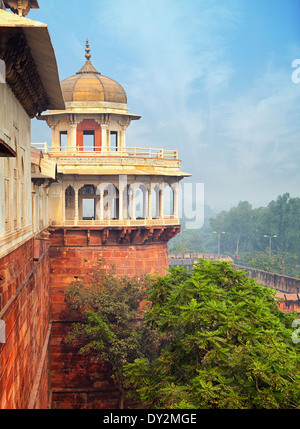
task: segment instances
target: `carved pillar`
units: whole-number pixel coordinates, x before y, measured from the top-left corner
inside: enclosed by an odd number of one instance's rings
[[[75,196],[75,200],[74,215],[74,220],[77,221],[78,221],[79,217],[79,209],[78,198],[78,194],[79,190],[77,185],[76,187],[74,187]]]
[[[147,189],[146,187],[143,187],[142,191],[143,193],[143,218],[146,219],[147,217]]]
[[[60,134],[56,127],[57,125],[57,121],[47,121],[48,126],[51,128],[52,132],[52,150],[60,150]]]
[[[164,216],[164,206],[163,193],[163,189],[160,189],[159,192],[159,217],[161,220]]]
[[[157,188],[155,194],[156,200],[155,213],[155,217],[158,218],[159,218],[160,203],[160,199],[159,196],[160,192],[159,188]]]
[[[76,151],[77,130],[77,123],[75,122],[73,122],[69,124],[69,128],[68,143],[68,149],[71,149],[72,151]]]
[[[134,187],[132,187],[132,219],[135,220],[136,218],[136,191]]]
[[[65,211],[65,192],[66,190],[64,186],[63,185],[62,192],[62,220],[64,224],[66,218]]]
[[[103,189],[100,188],[100,192],[99,207],[99,219],[102,220],[103,220],[104,216],[104,193]]]
[[[119,219],[122,220],[123,220],[124,216],[124,212],[127,213],[127,208],[126,206],[126,211],[124,211],[124,192],[127,186],[127,176],[125,175],[119,175]],[[126,202],[125,201],[127,207],[127,200]],[[127,217],[125,213],[125,218]]]
[[[102,147],[102,151],[106,152],[109,151],[110,147],[109,149],[110,142],[108,138],[108,124],[104,123],[105,124],[101,124],[101,131]]]
[[[173,192],[173,216],[174,218],[178,218],[178,210],[179,192],[179,182],[175,182],[172,186]]]
[[[151,185],[147,188],[148,190],[148,219],[152,219],[152,189]]]
[[[128,127],[131,121],[131,119],[129,118],[123,118],[123,119],[118,121],[119,127],[120,125],[119,138],[119,142],[118,144],[119,148],[123,148],[121,150],[126,147],[126,130]]]

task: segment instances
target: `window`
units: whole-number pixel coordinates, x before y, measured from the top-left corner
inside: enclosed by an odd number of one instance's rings
[[[111,151],[117,151],[118,149],[118,135],[117,131],[111,131],[110,134],[110,143]]]
[[[73,208],[75,198],[75,194],[74,189],[70,186],[66,189],[65,194],[65,207],[66,209]]]
[[[67,131],[60,131],[60,150],[66,150],[67,146],[67,140],[68,136]]]
[[[95,193],[95,189],[94,185],[84,185],[83,190],[83,195],[94,195]]]
[[[82,216],[83,220],[90,220],[95,219],[95,200],[93,199],[84,198],[83,200],[82,198]]]
[[[85,151],[90,152],[95,150],[95,131],[91,130],[84,130],[83,133],[83,151]]]

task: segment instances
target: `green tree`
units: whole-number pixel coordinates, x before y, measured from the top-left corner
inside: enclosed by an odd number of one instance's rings
[[[223,232],[227,233],[222,238],[222,254],[224,251],[237,255],[247,249],[251,248],[251,239],[253,235],[254,228],[253,219],[253,213],[252,206],[246,201],[239,203],[237,207],[233,207],[227,212],[223,211],[214,218],[211,219],[211,225],[214,231],[219,232]]]
[[[227,262],[214,262],[200,260],[190,272],[180,268],[173,268],[164,276],[156,277],[148,293],[153,304],[145,316],[145,323],[165,335],[168,340],[165,346],[150,358],[144,357],[126,365],[125,369],[129,384],[136,389],[142,402],[153,408],[299,408],[300,398],[300,360],[299,347],[291,341],[292,330],[291,326],[296,314],[285,314],[279,310],[274,297],[276,292],[260,285]]]
[[[297,265],[296,267],[297,259],[296,255],[288,253],[274,254],[270,257],[266,252],[251,252],[243,254],[239,263],[241,265],[246,267],[250,267],[269,272],[291,276],[295,278],[298,274]]]
[[[147,278],[138,279],[119,277],[113,273],[105,274],[101,260],[88,279],[83,282],[78,281],[71,284],[65,294],[65,298],[70,310],[78,320],[72,327],[68,340],[73,343],[80,345],[80,354],[88,354],[95,351],[99,361],[110,363],[115,382],[120,392],[121,399],[119,408],[123,408],[125,393],[125,382],[123,372],[124,365],[141,356],[151,358],[152,350],[156,342],[154,331],[150,331],[141,321],[142,314],[144,310],[141,303],[146,297]]]

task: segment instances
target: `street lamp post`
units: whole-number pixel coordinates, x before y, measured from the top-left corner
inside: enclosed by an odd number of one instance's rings
[[[271,257],[271,244],[272,238],[276,238],[278,236],[276,235],[271,236],[265,235],[264,236],[264,237],[269,238],[269,257]]]
[[[215,231],[213,232],[216,234],[218,234],[218,255],[220,255],[220,238],[221,234],[225,234],[225,232],[219,232],[219,233]]]

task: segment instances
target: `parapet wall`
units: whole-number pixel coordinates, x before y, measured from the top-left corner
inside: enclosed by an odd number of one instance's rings
[[[264,271],[252,268],[235,265],[237,268],[242,270],[248,273],[248,278],[255,278],[258,283],[265,286],[276,289],[277,291],[289,294],[298,294],[300,291],[300,279],[287,276]]]

